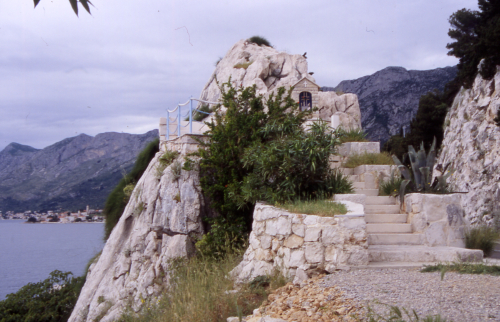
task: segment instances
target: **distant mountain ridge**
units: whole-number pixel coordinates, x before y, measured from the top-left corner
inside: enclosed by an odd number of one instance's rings
[[[387,67],[371,75],[352,80],[344,80],[335,87],[322,87],[322,91],[340,91],[346,93],[354,93],[358,95],[360,105],[362,126],[371,140],[385,142],[392,135],[398,134],[404,125],[408,131],[410,122],[417,112],[420,96],[435,89],[443,90],[445,84],[454,79],[458,69],[454,66],[427,70],[407,70],[402,67]]]
[[[37,149],[17,143],[11,143],[0,152],[0,212],[30,210],[34,211],[53,210],[73,210],[84,209],[87,205],[98,208],[102,208],[109,193],[122,177],[126,173],[131,169],[139,152],[151,141],[158,137],[158,130],[154,130],[138,135],[132,134],[111,132],[99,134],[94,137],[84,134],[65,139],[43,149]]]

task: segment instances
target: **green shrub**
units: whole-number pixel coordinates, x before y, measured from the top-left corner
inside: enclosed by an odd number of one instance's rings
[[[133,168],[130,173],[124,176],[110,194],[107,199],[104,207],[103,212],[106,217],[105,226],[105,232],[104,239],[107,240],[112,230],[119,220],[128,202],[128,199],[124,191],[125,187],[129,184],[136,184],[159,149],[159,139],[157,138],[149,143],[139,154]]]
[[[385,152],[381,153],[365,153],[359,154],[354,154],[348,157],[346,161],[344,162],[343,166],[347,168],[353,168],[357,167],[361,165],[393,165],[394,161],[389,154]]]
[[[495,245],[495,241],[500,240],[500,235],[498,231],[493,227],[483,225],[470,228],[465,233],[465,244],[466,248],[473,249],[479,249],[483,250],[485,256],[489,256],[492,252]]]
[[[338,203],[323,199],[324,200],[317,200],[303,201],[297,200],[295,201],[277,205],[275,206],[285,209],[290,212],[294,213],[314,215],[325,217],[333,217],[334,215],[338,215],[347,213],[347,209],[344,204]]]
[[[258,45],[261,46],[265,46],[272,47],[269,41],[265,38],[261,36],[253,36],[246,40],[250,43],[253,43]]]
[[[159,162],[156,169],[156,174],[159,179],[162,176],[165,169],[174,162],[174,160],[178,157],[179,153],[176,151],[172,151],[168,150],[159,158]]]
[[[345,130],[341,128],[340,128],[338,132],[340,143],[351,142],[366,142],[368,141],[366,137],[367,135],[363,130],[359,128],[355,129]]]
[[[5,322],[17,322],[21,321],[26,322],[59,322],[67,321],[75,305],[86,277],[72,277],[72,272],[62,272],[56,270],[50,273],[50,277],[38,283],[28,283],[15,293],[8,294],[5,300],[0,301],[0,321]]]

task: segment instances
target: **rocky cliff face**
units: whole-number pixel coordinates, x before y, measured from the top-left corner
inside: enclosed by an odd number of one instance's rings
[[[437,170],[453,170],[453,174],[448,180],[453,191],[468,192],[462,199],[462,203],[467,219],[473,224],[493,222],[494,213],[499,211],[500,193],[500,127],[493,121],[500,107],[500,70],[492,80],[488,81],[477,76],[471,89],[467,90],[463,89],[458,93],[445,120],[445,130],[442,150],[439,155],[436,167]]]
[[[204,233],[201,219],[205,214],[205,205],[199,184],[198,169],[187,171],[181,169],[184,154],[181,154],[172,164],[165,168],[159,160],[161,151],[151,162],[134,189],[129,202],[122,216],[110,236],[97,262],[91,265],[85,284],[70,318],[69,322],[94,321],[117,321],[127,306],[137,312],[163,290],[168,285],[170,260],[177,257],[186,257],[193,253],[194,247],[194,238]]]
[[[289,88],[305,77],[314,83],[314,79],[308,72],[307,59],[301,55],[291,55],[287,53],[278,51],[271,47],[257,45],[240,39],[218,63],[214,72],[200,94],[200,99],[216,103],[221,97],[221,92],[219,86],[226,82],[230,79],[234,87],[246,87],[256,85],[259,94],[267,95],[282,87]],[[361,126],[361,116],[357,96],[352,94],[338,95],[334,92],[318,92],[318,99],[319,117],[329,122],[333,114],[339,115],[340,122],[346,127],[356,128]]]
[[[410,70],[400,67],[388,67],[371,75],[352,80],[346,80],[339,83],[335,88],[323,87],[324,91],[330,90],[357,94],[361,111],[361,122],[363,128],[371,140],[386,142],[391,135],[398,134],[402,126],[409,126],[410,121],[416,113],[420,96],[434,89],[443,89],[445,84],[453,79],[457,72],[456,67],[449,67],[423,71]]]
[[[147,144],[158,136],[158,131],[154,130],[145,134],[137,135],[122,133],[107,133],[99,134],[93,137],[84,134],[74,137],[65,139],[41,150],[15,143],[12,143],[0,152],[0,210],[4,212],[11,210],[15,211],[34,210],[55,210],[59,208],[74,210],[85,208],[87,204],[93,207],[102,207],[107,196],[124,174],[129,171],[133,165],[138,154]]]

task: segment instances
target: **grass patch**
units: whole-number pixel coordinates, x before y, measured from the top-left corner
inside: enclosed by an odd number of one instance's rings
[[[372,153],[354,154],[348,157],[348,159],[344,162],[343,167],[348,168],[354,168],[361,165],[394,165],[394,162],[391,156],[386,152],[381,153]]]
[[[176,159],[180,152],[167,150],[159,159],[159,164],[158,164],[156,169],[157,173],[156,173],[158,178],[160,178],[163,174],[164,170]]]
[[[396,176],[394,172],[395,171],[392,171],[389,180],[384,182],[380,184],[379,189],[379,196],[393,196],[395,197],[399,195],[399,192],[401,184],[403,180],[400,176]]]
[[[500,234],[494,227],[484,226],[479,226],[473,227],[465,231],[465,244],[466,248],[473,249],[481,249],[484,253],[485,257],[491,255],[495,245],[495,241],[500,238]]]
[[[420,272],[441,272],[441,278],[444,278],[444,273],[449,271],[456,272],[462,274],[484,274],[491,275],[500,276],[500,266],[494,265],[486,265],[482,263],[455,263],[451,264],[438,264],[424,267]]]
[[[247,69],[253,62],[254,61],[250,61],[248,62],[235,64],[233,67],[234,68],[240,68]]]
[[[347,209],[345,205],[340,203],[333,202],[330,200],[316,200],[304,201],[298,200],[293,202],[277,205],[279,207],[285,209],[290,212],[303,214],[314,215],[325,217],[330,217],[347,213]]]
[[[225,257],[217,260],[209,257],[198,256],[190,259],[178,259],[172,262],[172,286],[165,292],[159,300],[146,304],[139,316],[130,311],[122,317],[119,321],[160,322],[209,322],[226,321],[227,317],[250,315],[254,309],[259,307],[262,303],[273,290],[282,286],[287,282],[280,274],[258,277],[251,283],[243,286],[236,292],[231,291],[234,286],[229,273],[242,259],[242,251],[226,253]]]
[[[366,138],[367,134],[361,129],[360,128],[356,129],[345,130],[341,128],[338,132],[340,141],[341,143],[350,142],[368,142],[368,139]]]

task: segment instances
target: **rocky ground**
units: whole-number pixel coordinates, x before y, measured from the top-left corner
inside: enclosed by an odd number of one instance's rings
[[[448,271],[441,280],[441,273],[421,273],[418,268],[392,269],[368,269],[341,271],[329,275],[312,278],[299,286],[290,284],[275,291],[261,307],[255,311],[253,316],[247,317],[246,322],[266,322],[297,321],[301,322],[318,321],[365,321],[368,306],[376,313],[388,317],[389,306],[393,305],[410,312],[415,311],[421,319],[429,315],[439,315],[447,321],[461,322],[459,321],[500,321],[500,276],[460,274]],[[496,266],[500,263],[497,259]]]

